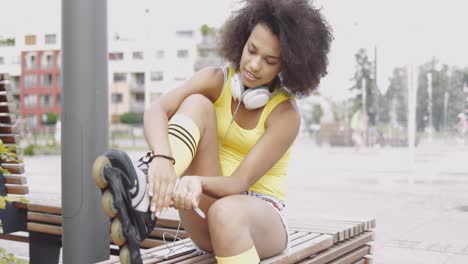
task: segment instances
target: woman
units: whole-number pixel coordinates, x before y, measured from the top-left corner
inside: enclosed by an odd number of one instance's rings
[[[134,187],[131,183],[138,179],[125,155],[117,151],[108,152],[95,167],[97,178],[102,178],[110,184],[115,209],[111,216],[119,214],[120,221],[114,226],[122,226],[124,239],[133,263],[139,262],[138,244],[154,226],[154,217],[170,206],[179,209],[182,225],[197,246],[206,251],[213,251],[219,263],[258,263],[260,259],[267,258],[280,253],[287,248],[288,237],[284,212],[286,197],[286,173],[292,145],[298,133],[300,125],[300,116],[294,96],[304,96],[314,90],[326,72],[327,56],[332,38],[330,30],[319,11],[310,6],[307,0],[251,0],[225,23],[222,33],[221,51],[232,66],[225,68],[209,67],[201,70],[181,86],[165,94],[150,106],[144,114],[144,128],[146,140],[151,150],[143,160],[143,166],[147,169],[149,185],[144,187],[140,177],[140,190],[147,188],[152,201],[138,212],[135,190],[125,191]],[[117,195],[123,201],[133,198],[131,207],[115,201]],[[122,181],[120,176],[125,175],[131,180]],[[112,166],[97,166],[104,163]],[[207,218],[199,217],[205,213]]]

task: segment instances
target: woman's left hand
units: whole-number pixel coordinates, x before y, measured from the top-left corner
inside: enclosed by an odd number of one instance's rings
[[[198,204],[201,197],[202,191],[201,177],[197,176],[183,176],[179,181],[173,195],[173,202],[172,206],[179,210],[188,210],[198,208]]]

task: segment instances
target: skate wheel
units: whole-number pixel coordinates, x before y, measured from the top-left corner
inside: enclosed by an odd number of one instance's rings
[[[106,215],[110,218],[114,218],[118,213],[117,209],[114,207],[113,200],[114,202],[113,197],[111,191],[107,189],[108,190],[105,190],[102,196],[102,200],[101,201],[102,207]]]
[[[124,264],[131,264],[131,262],[130,253],[128,248],[127,245],[126,245],[121,248],[120,249],[119,258],[121,263]]]
[[[92,171],[92,175],[95,182],[95,183],[99,188],[104,189],[108,184],[104,177],[104,168],[107,166],[111,166],[111,164],[109,160],[106,156],[99,156],[95,161],[93,165]]]
[[[121,246],[126,242],[126,239],[124,235],[123,236],[123,231],[121,221],[117,218],[116,218],[112,221],[111,226],[111,235],[110,233],[111,239],[116,245]]]

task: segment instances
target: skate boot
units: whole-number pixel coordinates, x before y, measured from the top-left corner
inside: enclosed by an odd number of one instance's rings
[[[93,178],[96,184],[102,191],[102,206],[105,213],[112,221],[111,226],[111,239],[120,249],[120,259],[121,263],[129,263],[133,264],[142,263],[139,244],[150,234],[154,227],[156,219],[149,209],[150,199],[148,192],[147,172],[148,164],[144,161],[144,157],[139,161],[138,168],[135,168],[132,162],[126,153],[118,150],[110,150],[96,159],[93,166]]]

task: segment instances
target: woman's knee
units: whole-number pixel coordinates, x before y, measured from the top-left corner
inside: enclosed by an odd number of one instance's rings
[[[198,126],[200,128],[206,127],[206,122],[209,122],[210,120],[215,121],[215,109],[213,103],[209,99],[204,96],[200,94],[193,94],[184,99],[184,100],[181,104],[177,112],[188,116],[192,118],[192,119]]]
[[[246,218],[243,213],[240,207],[239,209],[238,197],[234,196],[229,196],[217,200],[210,208],[208,212],[208,222],[210,231],[221,230],[235,230],[236,228],[233,229],[232,227],[237,227],[243,226],[245,227],[247,223]]]
[[[204,95],[198,94],[193,94],[184,99],[184,100],[179,108],[180,111],[189,111],[189,113],[200,113],[203,115],[210,114],[214,114],[214,106],[212,102],[206,97]]]

